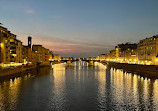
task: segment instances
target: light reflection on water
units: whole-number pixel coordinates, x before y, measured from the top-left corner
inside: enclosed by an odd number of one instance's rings
[[[158,110],[158,80],[154,80],[140,77],[140,76],[111,68],[111,69],[99,63],[95,63],[93,67],[89,67],[87,63],[83,62],[75,62],[70,66],[66,66],[66,64],[58,64],[54,65],[50,68],[44,67],[39,70],[35,70],[29,71],[27,75],[17,78],[13,80],[11,79],[0,84],[0,111],[9,111],[13,110],[14,111],[18,110],[23,111],[46,111],[53,110],[62,111],[60,110],[67,111],[65,110],[72,111],[81,110],[85,111],[100,110]]]

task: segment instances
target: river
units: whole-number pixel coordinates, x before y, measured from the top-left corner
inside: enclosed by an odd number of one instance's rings
[[[113,110],[117,111],[128,110],[130,111],[135,110],[140,110],[144,111],[145,110],[154,111],[158,110],[158,80],[143,78],[135,74],[127,73],[121,70],[117,70],[113,68],[108,68],[100,63],[95,63],[94,66],[88,66],[86,62],[74,62],[71,66],[67,66],[63,63],[54,65],[51,68],[47,67],[40,68],[39,70],[35,69],[24,73],[28,73],[23,76],[14,79],[6,80],[0,83],[0,111],[102,111],[106,110],[110,111]]]

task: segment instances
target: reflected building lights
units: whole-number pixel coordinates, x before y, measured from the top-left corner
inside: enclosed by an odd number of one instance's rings
[[[5,111],[7,109],[14,110],[12,109],[16,110],[13,108],[16,108],[17,103],[18,99],[18,95],[20,95],[17,93],[21,93],[20,92],[21,78],[16,78],[13,80],[14,79],[10,79],[10,80],[5,82],[0,85],[3,87],[0,87],[0,109],[1,111]],[[6,96],[7,95],[9,96]]]
[[[144,84],[143,85],[144,89],[143,87],[144,93],[144,100],[148,100],[148,94],[149,96],[148,92],[149,90],[148,86],[149,88],[148,84],[150,84],[150,81],[147,81],[147,79],[144,79],[143,82]]]
[[[55,95],[55,97],[58,97],[53,101],[56,101],[54,105],[56,106],[60,106],[61,110],[62,108],[61,102],[60,104],[58,101],[64,101],[64,97],[65,83],[65,73],[66,67],[65,69],[66,65],[67,64],[62,63],[64,64],[58,64],[52,65],[52,69],[53,79],[53,83],[51,84],[54,84],[54,88],[52,90],[52,95],[56,94]],[[50,103],[48,104],[53,104],[51,103]],[[52,79],[51,77],[50,79]]]
[[[153,99],[155,104],[157,104],[158,102],[158,79],[156,80],[155,81],[153,87],[153,93],[154,91],[153,95]],[[154,107],[157,107],[154,109],[158,109],[158,105]]]
[[[105,75],[106,66],[105,66],[100,63],[95,62],[94,64],[96,68],[97,67],[98,70],[95,70],[95,79],[98,80],[98,97],[97,95],[98,99],[99,103],[100,101],[100,104],[101,106],[103,101],[105,101],[101,98],[105,98],[106,88],[105,90],[106,86],[105,88],[106,84],[106,73]]]
[[[133,77],[133,95],[135,96],[133,96],[136,101],[137,103],[138,101],[138,97],[137,99],[138,91],[138,86],[137,88],[138,82],[138,77],[139,76],[135,75]]]

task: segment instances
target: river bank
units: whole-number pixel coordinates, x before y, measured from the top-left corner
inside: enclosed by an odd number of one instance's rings
[[[28,74],[26,73],[30,71],[28,70],[35,70],[33,71],[37,70],[42,67],[50,67],[51,65],[51,63],[43,63],[45,64],[40,64],[38,67],[37,64],[32,64],[19,66],[15,67],[3,68],[0,69],[0,81],[4,81],[2,80],[18,77],[23,75],[20,74],[26,75],[24,74]],[[63,62],[52,62],[52,66],[54,64],[58,64]]]
[[[118,69],[123,69],[124,71],[140,75],[141,76],[151,78],[156,78],[157,80],[158,76],[158,66],[154,65],[146,65],[134,64],[120,63],[111,62],[107,62],[103,61],[105,62],[100,62],[103,63],[105,65],[109,66],[107,67],[112,67]]]

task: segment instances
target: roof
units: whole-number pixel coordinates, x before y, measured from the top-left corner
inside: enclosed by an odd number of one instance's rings
[[[42,48],[42,45],[37,45],[33,44],[32,46],[41,46]]]

